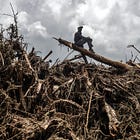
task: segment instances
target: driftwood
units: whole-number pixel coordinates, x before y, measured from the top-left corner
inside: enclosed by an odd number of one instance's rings
[[[102,66],[98,66],[90,64],[86,64],[75,62],[66,61],[58,65],[49,68],[49,73],[46,78],[36,80],[34,73],[29,73],[30,69],[28,66],[26,59],[24,59],[25,64],[23,66],[22,73],[22,77],[19,75],[14,76],[14,71],[12,75],[7,75],[8,71],[18,70],[16,65],[14,65],[13,69],[4,69],[4,74],[6,77],[1,74],[1,78],[0,101],[1,101],[0,108],[1,113],[0,134],[0,139],[40,139],[71,139],[75,140],[96,139],[102,140],[107,139],[130,139],[140,138],[139,133],[140,133],[139,128],[140,102],[140,78],[138,70],[121,75],[117,74],[114,70],[109,69]],[[13,84],[8,84],[6,89],[6,84],[3,80],[5,79]],[[17,78],[22,85],[16,85]],[[21,90],[23,95],[19,95]],[[11,81],[14,77],[15,81]],[[26,77],[30,76],[30,78]]]
[[[102,63],[112,66],[116,68],[119,68],[126,71],[129,70],[133,69],[132,68],[132,66],[126,64],[121,62],[111,60],[111,59],[106,58],[102,56],[87,50],[81,47],[79,47],[76,45],[72,43],[67,41],[60,38],[59,39],[55,38],[53,39],[57,39],[55,40],[59,41],[59,43],[63,44],[69,47],[70,48],[80,52],[85,55],[89,56],[89,57],[94,59]]]
[[[12,26],[17,26],[17,24],[13,24],[8,31],[8,36],[5,37],[1,31],[2,37],[0,40],[0,140],[42,140],[46,139],[51,140],[120,140],[128,139],[126,140],[140,139],[140,70],[133,61],[133,71],[129,71],[132,67],[126,64],[118,63],[112,67],[105,67],[104,65],[86,64],[76,60],[82,56],[78,56],[64,61],[60,63],[57,62],[50,67],[47,59],[52,52],[50,51],[43,59],[35,53],[34,47],[29,54],[25,49],[25,44],[22,38],[16,33],[17,28]],[[94,54],[84,49],[79,49],[79,47],[72,45],[76,49],[94,58],[101,59],[98,54]],[[113,68],[114,67],[120,68],[128,71],[125,73],[119,73],[118,70]]]

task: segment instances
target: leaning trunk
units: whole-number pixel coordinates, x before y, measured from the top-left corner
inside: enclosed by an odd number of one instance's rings
[[[114,61],[110,59],[106,58],[102,56],[87,50],[72,43],[65,40],[58,38],[60,39],[54,38],[55,39],[58,41],[60,41],[58,42],[67,46],[72,49],[82,53],[83,54],[91,58],[95,59],[95,60],[108,65],[112,66],[116,68],[119,68],[126,71],[131,69],[133,67],[129,65],[118,61]]]

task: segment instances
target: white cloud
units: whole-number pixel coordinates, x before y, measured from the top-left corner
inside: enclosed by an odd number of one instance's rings
[[[55,18],[56,21],[59,21],[62,15],[63,13],[64,15],[63,7],[67,7],[71,2],[71,0],[47,0],[43,2],[41,9],[41,11],[46,13],[47,12],[48,14],[48,8],[50,10],[49,14],[51,14],[53,18]]]
[[[35,44],[40,45],[41,50],[45,53],[51,49],[55,50],[54,51],[54,56],[60,58],[65,54],[66,54],[65,48],[61,50],[56,46],[58,44],[50,38],[52,36],[61,37],[70,41],[73,41],[73,35],[79,25],[84,25],[83,35],[92,37],[94,43],[95,49],[98,53],[114,59],[120,60],[125,58],[125,54],[119,52],[124,52],[125,48],[129,43],[134,44],[139,48],[140,38],[140,6],[140,1],[136,0],[122,0],[124,1],[118,0],[32,0],[28,1],[22,0],[14,0],[15,10],[18,8],[19,13],[18,20],[20,24],[22,32],[24,32],[24,36],[28,36],[28,39]],[[4,13],[10,10],[10,4],[8,9],[7,7],[9,0],[0,0],[1,5],[0,6],[1,9],[0,12]],[[11,22],[13,20],[9,17],[5,17],[3,15],[0,19],[4,24]],[[58,51],[65,51],[61,56],[58,55]],[[48,44],[46,49],[46,44]]]
[[[21,23],[21,26],[24,26],[28,24],[29,16],[27,12],[25,11],[21,11],[18,15],[18,21],[20,25]]]
[[[28,31],[31,36],[43,36],[41,37],[46,38],[48,35],[46,27],[43,26],[40,21],[37,21],[32,24],[30,26],[29,24]]]

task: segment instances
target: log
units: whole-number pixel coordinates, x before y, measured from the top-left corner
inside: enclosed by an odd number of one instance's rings
[[[68,41],[64,40],[60,38],[58,39],[54,37],[53,38],[59,42],[61,44],[63,44],[68,47],[81,53],[89,57],[94,59],[95,60],[108,65],[110,66],[114,66],[113,67],[121,69],[125,71],[131,70],[133,67],[129,65],[118,61],[114,61],[110,59],[104,57],[93,52],[89,51],[88,50],[78,46]]]

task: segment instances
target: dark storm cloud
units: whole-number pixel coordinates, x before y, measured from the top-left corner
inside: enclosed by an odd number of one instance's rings
[[[124,1],[116,0],[63,0],[29,0],[31,1],[23,0],[15,0],[14,3],[15,9],[18,9],[19,14],[18,17],[19,25],[21,33],[24,34],[26,40],[31,44],[30,47],[35,46],[37,50],[41,51],[43,56],[49,52],[47,51],[53,50],[53,54],[52,59],[60,58],[64,58],[67,54],[67,48],[63,47],[63,48],[58,47],[57,43],[51,38],[54,36],[61,37],[70,41],[73,41],[73,35],[78,25],[84,25],[83,34],[86,36],[91,36],[94,41],[95,51],[98,53],[111,58],[115,60],[124,60],[126,55],[129,55],[131,50],[125,47],[129,44],[135,44],[139,49],[140,37],[140,29],[140,2],[137,0],[122,0]],[[7,12],[10,6],[8,8],[7,6],[9,2],[8,0],[0,0],[1,3],[0,8],[3,10],[0,12]],[[5,19],[0,17],[0,20],[4,23],[8,23],[10,20],[10,18]]]

